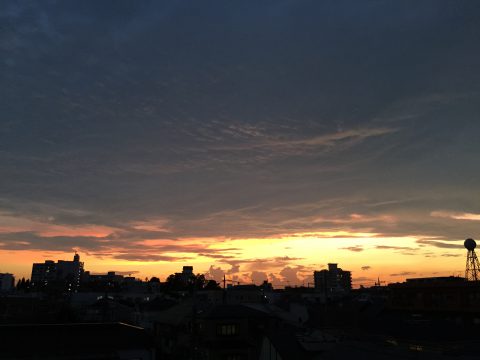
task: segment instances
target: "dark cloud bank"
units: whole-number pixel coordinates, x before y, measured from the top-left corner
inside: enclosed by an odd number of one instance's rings
[[[173,259],[158,254],[165,250],[182,252],[181,260],[200,252],[214,259],[228,259],[236,254],[214,252],[206,246],[175,245],[177,239],[188,237],[257,237],[325,230],[371,231],[385,236],[424,235],[421,245],[456,249],[460,245],[451,241],[478,234],[478,222],[431,216],[434,211],[480,213],[479,171],[479,65],[480,5],[473,1],[423,1],[415,4],[397,1],[264,1],[212,1],[126,2],[62,1],[28,2],[6,1],[1,4],[0,114],[0,215],[70,226],[101,225],[116,229],[104,238],[85,236],[43,236],[26,228],[0,233],[0,249],[70,250],[76,248],[102,253],[113,248],[120,249],[119,260],[168,261]],[[132,223],[164,220],[167,232],[140,232]],[[137,247],[141,239],[165,239],[165,245]],[[285,264],[283,278],[293,278]],[[362,244],[345,250],[363,251]]]

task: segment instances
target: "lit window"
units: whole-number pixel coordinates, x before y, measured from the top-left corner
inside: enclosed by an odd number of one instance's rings
[[[217,327],[217,334],[221,336],[231,336],[238,335],[238,326],[235,324],[222,324]]]
[[[229,354],[231,355],[227,355],[226,360],[241,360],[245,358],[241,355],[237,354]]]

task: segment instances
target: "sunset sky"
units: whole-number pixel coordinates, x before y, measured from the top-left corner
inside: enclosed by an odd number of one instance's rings
[[[32,262],[72,258],[78,250],[87,270],[94,272],[118,271],[140,277],[165,277],[187,265],[218,280],[224,276],[247,283],[268,279],[278,286],[310,283],[314,272],[333,262],[352,273],[355,285],[371,285],[378,278],[392,283],[409,277],[463,275],[466,253],[462,243],[466,237],[480,238],[480,1],[341,1],[296,0],[234,1],[22,1],[6,0],[0,6],[0,271],[30,278]]]

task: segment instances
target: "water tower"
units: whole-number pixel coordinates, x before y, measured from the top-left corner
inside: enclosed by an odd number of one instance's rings
[[[466,269],[465,274],[465,278],[469,281],[476,281],[480,280],[480,265],[479,261],[475,252],[476,242],[471,238],[467,238],[464,243],[465,248],[468,250],[467,255]]]

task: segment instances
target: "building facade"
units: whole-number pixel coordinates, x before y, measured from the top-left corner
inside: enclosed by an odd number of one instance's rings
[[[14,274],[6,273],[0,273],[0,293],[3,292],[8,292],[13,290],[15,283],[15,279],[13,275]]]
[[[328,270],[314,271],[314,279],[315,289],[323,294],[327,297],[331,297],[340,296],[348,293],[352,288],[351,272],[340,269],[337,264],[333,263],[328,263]]]
[[[31,283],[33,287],[45,287],[55,283],[62,282],[67,286],[67,290],[72,291],[78,289],[84,270],[84,263],[80,261],[80,256],[76,253],[72,261],[59,260],[56,264],[53,260],[47,260],[43,263],[34,263],[32,267]]]

